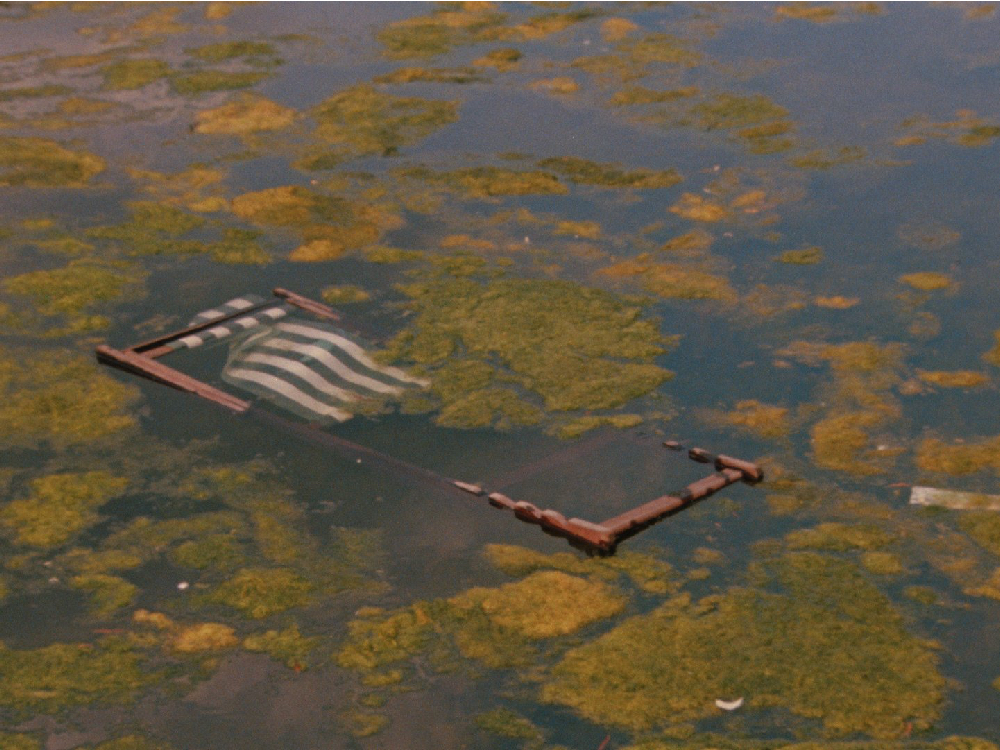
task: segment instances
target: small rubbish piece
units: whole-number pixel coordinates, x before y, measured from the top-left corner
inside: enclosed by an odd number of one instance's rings
[[[741,707],[744,702],[744,698],[742,697],[732,701],[726,701],[719,699],[715,700],[715,705],[719,708],[728,711],[734,711]]]
[[[188,589],[190,584],[186,581],[180,581],[182,582],[178,582],[176,586],[178,590],[183,591]]]
[[[1000,496],[927,487],[914,486],[911,491],[910,504],[928,506],[938,506],[958,510],[1000,510]]]

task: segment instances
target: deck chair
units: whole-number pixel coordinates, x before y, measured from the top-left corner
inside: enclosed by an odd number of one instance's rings
[[[714,471],[675,492],[655,498],[620,515],[598,522],[566,517],[554,509],[542,509],[472,483],[450,478],[337,436],[329,427],[404,397],[410,391],[428,387],[430,382],[398,368],[381,364],[371,356],[369,343],[346,329],[337,312],[326,305],[279,287],[270,299],[247,294],[196,315],[186,328],[119,350],[103,344],[95,350],[99,362],[131,374],[184,391],[235,413],[251,414],[270,425],[332,449],[375,460],[380,465],[416,476],[443,489],[486,500],[491,506],[511,511],[517,519],[535,525],[591,554],[612,555],[621,541],[738,481],[754,484],[763,479],[763,470],[752,462],[695,448],[686,449],[690,459],[713,466]],[[172,353],[221,341],[228,343],[228,353],[221,374],[222,381],[250,397],[238,396],[164,364],[161,359]],[[666,441],[663,446],[674,451],[686,450],[678,442]],[[278,411],[261,407],[260,401],[271,403]]]

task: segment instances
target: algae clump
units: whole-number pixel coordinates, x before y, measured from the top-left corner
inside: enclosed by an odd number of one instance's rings
[[[612,294],[562,281],[511,279],[497,279],[485,284],[468,277],[411,284],[403,288],[417,314],[413,324],[390,341],[386,358],[417,363],[433,381],[430,390],[453,421],[463,412],[477,414],[475,421],[483,424],[488,412],[506,412],[535,420],[538,397],[548,411],[615,408],[648,393],[672,375],[651,361],[668,350],[672,339],[661,334],[654,320],[642,317],[642,307],[625,303]],[[490,387],[495,382],[503,386],[499,393]]]
[[[369,85],[358,85],[334,95],[316,106],[311,113],[317,122],[316,135],[320,140],[337,145],[349,156],[376,154],[389,155],[395,153],[402,147],[420,140],[442,127],[457,120],[458,106],[456,102],[407,97],[397,97],[378,91]]]
[[[104,574],[90,574],[77,576],[70,580],[70,586],[90,593],[89,609],[97,617],[108,618],[120,610],[132,604],[138,592],[138,587],[120,577]]]
[[[127,266],[109,266],[80,259],[60,268],[30,272],[9,278],[4,281],[4,287],[9,293],[29,297],[39,312],[47,316],[67,316],[71,332],[87,331],[105,327],[109,323],[105,317],[85,314],[92,305],[121,298],[127,289],[137,281],[137,273]]]
[[[313,584],[293,570],[286,568],[254,568],[239,571],[231,578],[222,583],[205,597],[208,602],[222,604],[238,610],[250,618],[259,619],[296,607],[307,605],[312,599]]]
[[[321,637],[308,637],[301,634],[297,625],[293,624],[281,631],[269,630],[260,634],[249,636],[243,641],[243,647],[249,651],[262,652],[279,661],[283,662],[290,668],[300,671],[306,667],[309,653],[320,643]]]
[[[0,350],[0,434],[6,444],[31,445],[47,440],[58,445],[76,444],[94,441],[135,425],[135,420],[125,409],[139,397],[139,390],[134,386],[125,385],[99,371],[89,358],[70,356],[63,352],[32,353],[28,356],[18,350]]]
[[[35,137],[21,137],[1,136],[0,141],[0,186],[13,187],[82,187],[105,169],[105,161],[98,156],[82,151],[71,150],[54,141]]]
[[[575,632],[587,624],[616,615],[625,608],[625,599],[606,584],[551,570],[533,573],[520,581],[504,585],[498,588],[473,588],[450,600],[451,605],[460,609],[479,607],[492,622],[504,629],[513,631],[530,639],[544,639]]]
[[[787,264],[802,265],[809,265],[818,263],[823,260],[823,252],[821,248],[817,247],[810,247],[797,250],[789,250],[774,258],[779,262]]]
[[[611,278],[636,278],[646,290],[661,297],[671,299],[714,300],[725,302],[734,302],[738,296],[726,278],[700,269],[675,263],[664,263],[655,261],[652,255],[645,254],[604,268],[598,271],[598,275]]]
[[[94,704],[122,703],[131,700],[141,688],[155,681],[159,676],[139,670],[139,655],[123,639],[107,638],[94,644],[60,643],[36,649],[22,650],[8,649],[0,643],[0,704],[19,712],[53,713],[65,707]]]
[[[387,56],[395,58],[433,57],[450,51],[455,47],[487,40],[507,18],[506,14],[497,12],[492,3],[457,3],[440,7],[429,15],[415,17],[390,24],[377,33],[377,39],[385,48]]]
[[[365,302],[371,298],[371,294],[362,288],[354,285],[340,285],[328,287],[322,290],[321,295],[324,301],[332,305],[345,304],[351,304]]]
[[[110,499],[121,494],[128,484],[127,480],[102,471],[93,471],[81,474],[56,474],[32,480],[30,497],[11,501],[0,509],[0,525],[13,534],[17,543],[42,548],[51,548],[62,544],[97,520],[97,510]]]
[[[948,275],[936,272],[918,272],[900,276],[899,281],[913,288],[923,291],[933,291],[952,288],[955,283]]]
[[[232,72],[212,70],[204,70],[190,73],[173,75],[170,80],[171,86],[178,94],[190,96],[209,92],[247,88],[252,87],[271,75],[264,72]]]
[[[139,89],[157,80],[169,77],[171,73],[170,67],[165,61],[154,59],[130,59],[116,62],[101,68],[101,72],[104,77],[103,88],[114,91]]]
[[[403,172],[404,176],[421,180],[462,193],[471,198],[483,198],[499,196],[524,195],[561,195],[569,192],[567,187],[553,174],[540,170],[515,170],[496,167],[476,167],[444,172],[435,172],[429,169],[420,167],[409,169]]]
[[[779,589],[735,588],[692,604],[686,596],[669,601],[651,613],[633,617],[596,640],[568,651],[541,688],[544,701],[570,706],[591,721],[636,730],[679,724],[713,715],[718,695],[748,695],[748,709],[776,706],[821,722],[823,734],[834,737],[861,733],[881,739],[902,737],[909,722],[916,729],[928,729],[940,715],[946,680],[936,671],[937,658],[929,644],[907,633],[888,600],[849,563],[812,553],[791,553],[765,566],[766,581]]]
[[[1000,472],[1000,437],[965,443],[948,444],[936,438],[925,438],[917,448],[916,464],[921,470],[956,475],[971,474],[987,468]]]
[[[981,386],[987,383],[989,379],[984,373],[964,370],[955,371],[918,371],[917,376],[924,382],[944,388],[971,388]]]
[[[684,178],[674,169],[656,171],[647,169],[625,170],[617,165],[600,163],[574,157],[554,157],[540,161],[538,165],[543,168],[552,170],[564,175],[574,183],[614,188],[659,189],[673,187]]]
[[[289,127],[296,119],[296,111],[260,96],[246,96],[216,108],[202,111],[196,114],[194,132],[206,134],[227,134],[242,135],[259,132],[279,130]]]

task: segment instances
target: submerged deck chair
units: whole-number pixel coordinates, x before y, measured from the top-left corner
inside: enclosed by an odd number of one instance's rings
[[[95,351],[101,363],[192,394],[237,413],[247,413],[315,443],[354,455],[374,458],[377,463],[414,475],[437,486],[487,500],[494,507],[511,510],[519,520],[532,523],[592,554],[612,554],[620,541],[739,480],[753,484],[764,478],[760,467],[750,462],[693,448],[687,451],[692,460],[713,465],[715,471],[678,491],[652,500],[615,517],[597,523],[577,518],[567,518],[557,511],[541,509],[471,483],[455,480],[339,437],[323,427],[342,422],[381,403],[404,396],[408,390],[427,387],[429,383],[398,368],[381,365],[370,356],[363,341],[338,327],[339,316],[332,308],[279,287],[270,300],[248,294],[197,315],[186,328],[120,350],[103,344]],[[296,421],[165,365],[159,360],[170,353],[224,340],[228,345],[228,356],[220,377],[224,382],[298,416]],[[683,447],[670,440],[663,445],[676,451]]]

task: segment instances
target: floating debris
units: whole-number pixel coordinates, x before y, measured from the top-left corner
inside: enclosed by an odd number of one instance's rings
[[[715,705],[719,708],[726,711],[734,711],[741,707],[744,702],[744,698],[741,697],[732,701],[728,701],[721,699],[715,699]]]
[[[993,495],[920,486],[914,486],[911,491],[910,504],[916,505],[945,507],[955,510],[1000,510],[1000,495]]]

